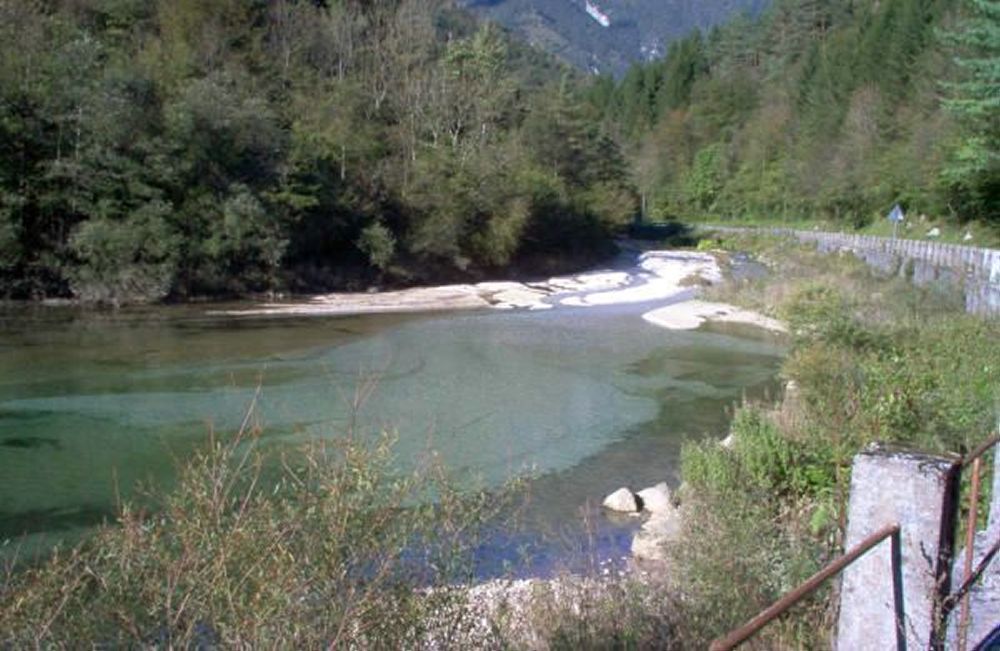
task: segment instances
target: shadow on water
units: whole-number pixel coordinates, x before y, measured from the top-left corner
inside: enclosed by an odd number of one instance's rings
[[[116,513],[112,508],[93,505],[85,505],[71,508],[50,508],[12,513],[0,511],[0,530],[11,536],[16,535],[20,536],[43,532],[50,533],[93,527],[116,519]]]
[[[8,437],[0,440],[0,446],[17,449],[30,449],[49,448],[53,450],[58,450],[62,447],[60,443],[57,439],[45,437],[24,436],[26,437]]]

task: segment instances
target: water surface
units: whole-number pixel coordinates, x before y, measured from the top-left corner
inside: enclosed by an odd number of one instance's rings
[[[222,435],[238,428],[256,391],[260,391],[256,415],[263,426],[265,443],[280,445],[342,434],[350,426],[366,433],[385,428],[398,432],[400,464],[436,449],[452,470],[494,484],[530,469],[534,475],[529,523],[532,535],[545,531],[573,545],[584,519],[593,519],[611,554],[627,546],[629,526],[610,522],[593,506],[607,493],[625,483],[637,488],[666,479],[675,484],[680,445],[686,438],[723,435],[729,408],[745,394],[758,395],[771,387],[783,348],[765,334],[753,330],[670,332],[642,321],[642,305],[540,312],[486,312],[427,315],[265,319],[207,316],[216,306],[189,306],[93,313],[51,308],[8,309],[0,313],[0,537],[45,545],[60,537],[71,538],[113,513],[118,494],[128,496],[137,482],[169,483],[177,463],[212,430]],[[375,392],[358,408],[355,389],[374,376]]]

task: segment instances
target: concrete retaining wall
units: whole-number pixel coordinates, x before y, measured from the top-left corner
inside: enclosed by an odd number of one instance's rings
[[[815,243],[820,251],[827,252],[850,251],[874,269],[886,275],[899,275],[910,278],[915,285],[926,286],[935,283],[948,283],[962,288],[965,300],[965,308],[968,313],[994,317],[1000,316],[1000,250],[920,240],[900,239],[863,235],[775,228],[712,227],[703,228],[724,232],[759,232],[791,237],[801,242]]]

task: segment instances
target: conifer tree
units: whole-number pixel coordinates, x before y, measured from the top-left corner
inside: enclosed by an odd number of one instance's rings
[[[960,121],[964,130],[964,137],[957,147],[950,163],[943,171],[943,176],[973,215],[1000,221],[1000,213],[997,207],[1000,202],[1000,0],[967,0],[969,15],[960,24],[956,30],[943,35],[945,40],[955,48],[955,60],[963,75],[962,80],[948,85],[951,97],[944,104]]]
[[[665,63],[663,86],[659,94],[659,105],[668,109],[675,109],[687,105],[690,99],[691,90],[696,80],[707,74],[707,63],[705,57],[703,40],[700,32],[696,31],[686,38],[671,44]]]

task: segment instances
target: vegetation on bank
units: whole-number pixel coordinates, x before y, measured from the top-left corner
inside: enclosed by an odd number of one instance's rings
[[[159,496],[153,513],[124,504],[118,522],[103,527],[79,548],[59,551],[36,567],[9,570],[0,582],[0,646],[72,647],[89,646],[180,648],[268,646],[343,647],[360,642],[374,649],[416,645],[436,611],[451,610],[464,595],[458,592],[419,590],[470,578],[469,549],[477,543],[479,527],[496,515],[501,505],[487,494],[459,493],[433,463],[423,464],[420,471],[402,477],[394,471],[391,436],[363,440],[349,436],[288,455],[279,471],[267,470],[255,435],[211,444],[182,467],[176,490]],[[438,621],[445,643],[460,621]]]
[[[594,83],[588,96],[626,148],[636,182],[646,199],[647,214],[654,218],[780,220],[829,220],[837,230],[865,225],[887,214],[897,202],[913,217],[926,213],[931,221],[1000,225],[1000,125],[995,89],[1000,83],[1000,6],[993,0],[774,0],[756,20],[740,16],[704,35],[698,32],[671,44],[665,59],[635,65],[619,83],[607,76]]]
[[[574,74],[489,25],[478,25],[447,0],[322,1],[62,0],[31,2],[0,0],[0,297],[74,296],[95,301],[136,301],[196,295],[364,286],[381,278],[409,282],[488,272],[492,269],[562,259],[590,260],[607,245],[608,234],[633,215],[637,203],[622,156],[574,94]]]
[[[871,441],[882,441],[931,452],[963,452],[973,448],[995,430],[1000,412],[1000,322],[965,315],[960,292],[950,285],[915,287],[905,277],[881,278],[851,255],[819,255],[810,247],[766,236],[726,236],[714,244],[730,251],[750,251],[772,268],[768,278],[744,281],[710,290],[715,297],[784,319],[791,329],[792,347],[781,374],[790,385],[780,403],[745,404],[737,409],[732,425],[733,446],[726,448],[713,441],[686,444],[682,454],[683,495],[687,515],[684,538],[671,550],[691,625],[704,642],[743,623],[841,552],[852,457]],[[761,648],[823,648],[829,644],[837,598],[830,585],[765,632]]]

